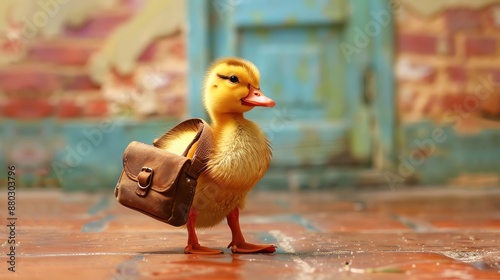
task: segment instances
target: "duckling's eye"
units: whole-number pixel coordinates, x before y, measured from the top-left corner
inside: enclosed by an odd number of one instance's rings
[[[229,80],[233,83],[239,83],[239,80],[237,76],[233,75],[229,77]]]
[[[229,82],[235,83],[239,83],[239,80],[237,76],[233,75],[229,76],[225,76],[220,74],[217,74],[218,77],[222,79],[229,80],[231,81]]]

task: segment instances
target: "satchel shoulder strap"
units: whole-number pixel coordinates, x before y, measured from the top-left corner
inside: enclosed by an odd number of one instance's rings
[[[187,173],[191,178],[197,179],[201,173],[205,170],[211,151],[213,144],[213,132],[210,126],[206,122],[201,119],[191,119],[187,121],[193,121],[198,122],[198,132],[196,136],[193,140],[190,145],[191,147],[196,141],[198,144],[194,154],[191,160],[192,162],[191,166]]]
[[[201,173],[205,170],[210,154],[213,143],[213,132],[211,128],[204,120],[197,118],[193,118],[182,122],[170,130],[164,135],[174,134],[179,131],[193,131],[197,130],[196,135],[188,145],[182,155],[186,157],[189,151],[196,142],[198,142],[198,145],[192,158],[191,159],[191,165],[186,174],[195,179],[197,179]],[[153,144],[157,147],[162,138],[155,140]]]

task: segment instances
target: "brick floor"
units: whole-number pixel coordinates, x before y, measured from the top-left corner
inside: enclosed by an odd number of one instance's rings
[[[274,243],[279,247],[275,254],[236,255],[225,249],[225,254],[216,256],[184,255],[183,250],[186,240],[185,231],[161,223],[119,205],[110,194],[63,193],[56,191],[19,191],[17,195],[16,248],[16,273],[8,272],[5,260],[9,247],[7,230],[0,231],[1,256],[0,279],[191,279],[308,279],[500,279],[500,190],[420,189],[363,192],[253,192],[241,217],[242,227],[249,241]],[[230,231],[224,223],[214,228],[199,232],[202,245],[223,248],[230,242]],[[3,200],[0,218],[6,223],[7,209]]]

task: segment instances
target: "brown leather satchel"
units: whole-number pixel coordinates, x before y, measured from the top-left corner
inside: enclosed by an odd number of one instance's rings
[[[186,223],[195,192],[198,177],[205,169],[212,144],[212,134],[211,129],[202,119],[188,119],[166,133],[175,133],[179,130],[192,130],[193,126],[198,128],[197,134],[188,145],[181,156],[150,145],[134,141],[130,143],[124,152],[123,159],[123,170],[115,189],[115,196],[120,204],[143,213],[156,219],[174,226],[180,226]],[[198,145],[192,159],[186,157],[189,150],[196,141]]]

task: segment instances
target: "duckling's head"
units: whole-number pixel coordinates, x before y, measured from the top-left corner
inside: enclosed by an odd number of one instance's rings
[[[209,69],[205,80],[204,89],[204,104],[209,114],[213,117],[218,114],[237,113],[237,114],[246,112],[257,106],[274,107],[275,103],[273,100],[265,96],[260,90],[260,75],[259,71],[255,65],[249,61],[239,58],[226,58],[216,61]]]

